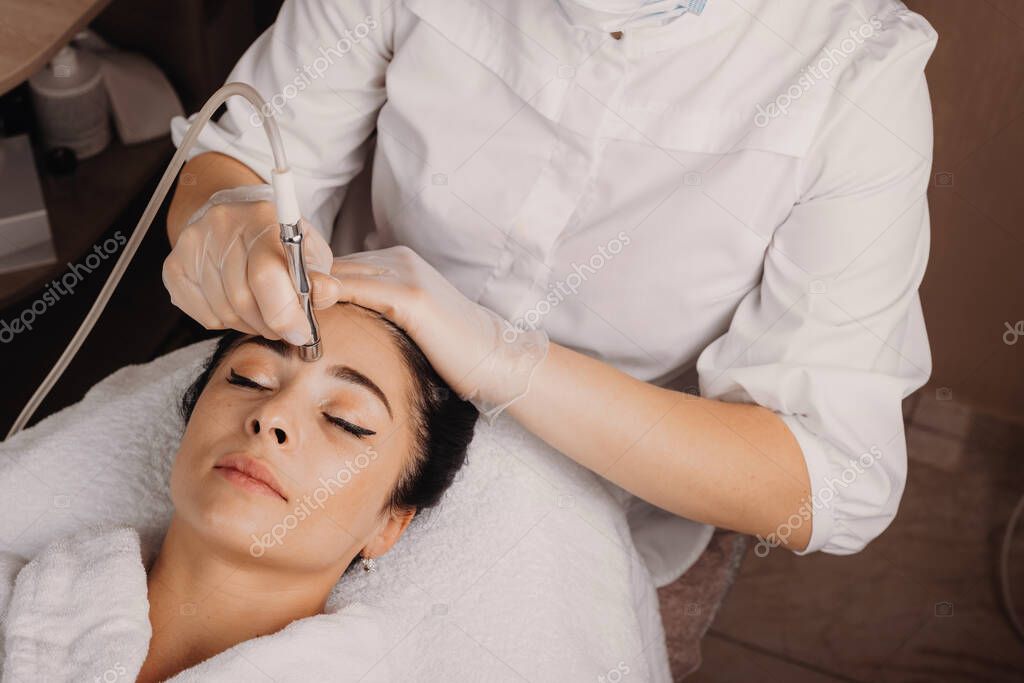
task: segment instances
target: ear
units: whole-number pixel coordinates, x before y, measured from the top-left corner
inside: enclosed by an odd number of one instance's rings
[[[367,557],[375,558],[386,554],[402,535],[414,517],[417,510],[413,509],[406,512],[396,511],[391,512],[383,525],[362,550]]]

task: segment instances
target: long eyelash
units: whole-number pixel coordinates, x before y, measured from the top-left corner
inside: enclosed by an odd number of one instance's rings
[[[328,421],[359,438],[375,435],[375,431],[364,428],[347,421],[342,418],[337,417],[324,412],[323,414]],[[230,374],[226,381],[233,385],[265,391],[269,389],[248,378],[237,373],[234,369],[230,369]]]
[[[232,368],[230,370],[230,374],[227,380],[228,383],[238,386],[260,390],[268,390],[268,388],[263,386],[248,378],[239,374]]]
[[[358,438],[364,438],[368,436],[375,435],[375,431],[364,428],[349,422],[343,419],[324,412],[323,414],[328,421],[338,426],[352,434]]]

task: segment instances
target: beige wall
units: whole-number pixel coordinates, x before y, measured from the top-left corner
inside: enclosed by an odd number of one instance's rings
[[[1024,419],[1024,336],[1014,346],[1004,343],[1005,324],[1024,320],[1024,128],[1024,2],[1017,0],[960,1],[956,0],[910,0],[905,4],[926,17],[939,33],[938,46],[927,68],[935,121],[935,161],[929,198],[932,222],[931,256],[921,293],[935,363],[928,391],[949,388],[955,397],[991,411]]]

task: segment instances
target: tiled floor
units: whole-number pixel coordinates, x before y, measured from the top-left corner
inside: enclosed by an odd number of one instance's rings
[[[887,532],[856,556],[838,557],[819,554],[801,557],[776,550],[763,559],[748,551],[737,580],[703,643],[703,666],[687,682],[753,681],[824,682],[1024,681],[1024,643],[1015,636],[1004,614],[998,586],[998,560],[1001,541],[1012,509],[1024,489],[1024,426],[973,412],[934,387],[919,391],[906,405],[910,462],[909,480],[897,518]],[[1024,609],[1024,529],[1018,528],[1011,560],[1011,582]]]

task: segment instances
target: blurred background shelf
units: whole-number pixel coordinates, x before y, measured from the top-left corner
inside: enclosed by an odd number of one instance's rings
[[[116,47],[145,55],[166,74],[187,112],[197,111],[208,96],[223,83],[240,55],[275,18],[281,0],[0,0],[0,103],[15,104],[20,112],[29,98],[25,82],[80,30],[90,27]],[[11,107],[0,107],[4,135],[30,134],[57,255],[56,263],[0,275],[0,321],[11,321],[43,296],[49,285],[118,231],[129,237],[174,150],[169,135],[148,143],[126,146],[116,140],[98,156],[81,161],[71,175],[55,175],[47,171],[38,137],[26,117],[2,117]],[[36,414],[34,422],[80,399],[93,384],[125,365],[142,362],[210,334],[171,305],[160,274],[167,253],[166,201],[107,307],[82,349]],[[0,427],[4,434],[27,399],[52,366],[83,319],[116,260],[114,254],[80,282],[72,295],[63,296],[32,322],[33,328],[0,345],[0,364],[8,391],[0,392]]]
[[[5,309],[35,295],[63,273],[70,263],[75,263],[88,253],[150,180],[162,172],[175,149],[168,136],[151,142],[128,146],[123,145],[115,139],[108,148],[96,156],[80,162],[75,172],[65,175],[55,175],[45,172],[42,160],[37,156],[36,162],[53,237],[57,259],[55,263],[13,272],[0,274],[0,309]]]

